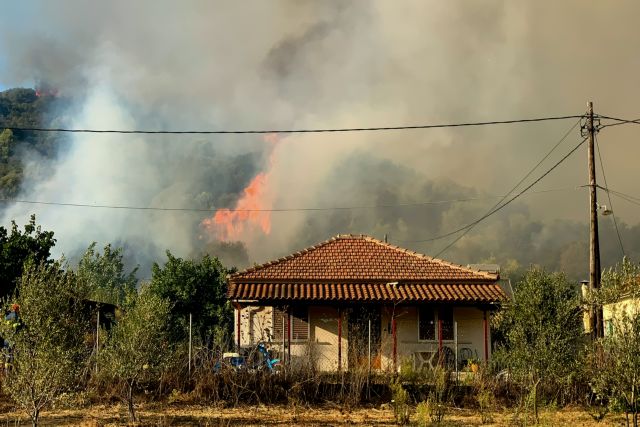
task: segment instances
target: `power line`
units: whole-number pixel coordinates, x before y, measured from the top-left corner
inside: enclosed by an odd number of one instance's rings
[[[550,169],[545,172],[542,176],[537,179],[531,184],[506,202],[477,220],[467,225],[449,233],[439,236],[433,238],[415,241],[405,241],[408,242],[425,242],[442,239],[442,238],[447,237],[474,226],[490,216],[496,213],[521,196],[529,189],[535,185],[550,173],[578,149],[586,140],[585,138]]]
[[[579,115],[568,115],[564,116],[558,116],[522,119],[502,120],[489,121],[439,124],[412,125],[396,126],[372,127],[337,128],[294,129],[266,130],[190,130],[178,131],[156,130],[122,130],[110,129],[106,130],[92,129],[54,128],[30,127],[0,126],[1,129],[8,129],[14,131],[51,132],[80,133],[115,134],[166,134],[175,135],[196,134],[200,135],[219,134],[270,134],[275,133],[282,134],[305,133],[329,133],[346,132],[379,131],[411,130],[424,129],[447,128],[479,126],[497,125],[506,124],[529,123],[573,119],[583,117]]]
[[[613,117],[599,115],[598,117],[602,119],[616,120],[618,122],[601,126],[600,129],[626,124],[640,124],[640,119],[635,119],[631,120]]]
[[[614,209],[609,192],[606,192],[611,210],[614,224],[618,240],[623,257],[626,256],[619,229],[616,218]],[[595,137],[595,143],[603,176],[604,183],[606,188],[608,188],[608,186],[602,158],[598,140],[596,132]]]
[[[541,160],[522,178],[518,182],[509,192],[502,196],[501,200],[491,207],[485,215],[478,220],[465,226],[444,234],[427,239],[413,240],[405,240],[400,242],[407,243],[417,243],[428,242],[442,239],[456,234],[462,231],[466,231],[440,252],[440,254],[449,249],[454,244],[467,234],[477,224],[489,215],[512,193],[542,164],[569,135],[577,127],[580,122],[580,119],[571,126]]]
[[[527,179],[555,150],[570,134],[580,122],[580,118],[560,139],[551,149],[529,172],[499,201],[489,210],[487,214],[490,214],[492,210],[499,206],[499,205]],[[437,258],[439,257],[445,252],[452,247],[466,235],[473,230],[477,223],[474,223],[460,235],[441,250],[434,256]]]
[[[468,226],[469,229],[473,227],[485,219],[499,211],[518,198],[550,173],[558,166],[563,162],[581,146],[587,139],[584,139],[566,155],[550,169],[528,186],[509,200],[492,211],[489,212],[479,219],[475,221]],[[436,258],[458,241],[460,239],[456,239],[453,243],[449,245],[439,252],[436,256]]]
[[[640,206],[640,198],[626,194],[621,192],[615,191],[611,189],[600,187],[601,188],[607,192],[613,194],[630,203],[635,204]]]
[[[236,212],[287,212],[310,211],[353,210],[357,210],[389,208],[414,207],[467,202],[477,201],[503,197],[502,195],[490,195],[492,196],[459,199],[428,201],[423,202],[379,205],[361,206],[316,207],[286,208],[262,209],[245,209],[221,208],[214,208],[210,209],[202,208],[170,207],[152,207],[121,205],[58,202],[2,198],[0,202],[10,203],[70,207],[128,210],[155,211],[184,212],[198,212],[213,213],[219,210],[228,210]],[[548,189],[529,193],[530,195],[547,193],[574,190],[578,187],[564,187],[560,188]]]

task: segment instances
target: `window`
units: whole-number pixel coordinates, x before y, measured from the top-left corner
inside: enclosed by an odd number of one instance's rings
[[[308,307],[293,307],[291,311],[291,341],[304,341],[309,339]],[[280,308],[274,307],[273,310],[273,339],[276,341],[283,341],[283,329],[284,331],[284,339],[288,339],[288,329],[287,313]]]
[[[424,341],[435,340],[439,339],[437,325],[441,324],[442,340],[454,340],[454,332],[453,309],[451,306],[446,306],[442,307],[437,310],[433,307],[427,306],[418,308],[419,326],[419,340]]]
[[[440,308],[438,315],[439,322],[442,328],[442,340],[454,340],[454,332],[453,309],[451,306],[445,306]]]
[[[606,336],[610,336],[613,335],[614,329],[613,325],[613,321],[610,319],[608,319],[604,321],[605,325],[604,332]]]
[[[424,306],[426,307],[420,307],[418,312],[419,322],[419,340],[435,340],[436,336],[436,331],[435,312],[432,307]]]

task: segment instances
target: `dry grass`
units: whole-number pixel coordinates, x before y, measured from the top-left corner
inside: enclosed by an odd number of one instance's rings
[[[291,408],[284,406],[250,406],[235,408],[218,408],[210,406],[178,404],[144,404],[138,409],[143,425],[156,426],[291,426],[295,425],[318,426],[352,425],[373,426],[395,426],[392,411],[389,407],[361,407],[347,412],[333,406],[302,408],[294,412]],[[127,415],[125,406],[109,406],[99,405],[86,409],[51,411],[43,413],[41,425],[72,426],[116,426],[127,425]],[[608,416],[604,421],[597,423],[585,412],[578,408],[568,408],[562,410],[542,413],[540,425],[555,426],[561,425],[582,426],[619,426],[623,421],[623,416]],[[472,410],[452,409],[447,417],[444,425],[455,426],[482,426],[480,414]],[[10,410],[7,406],[3,406],[0,416],[0,426],[17,426],[30,425],[29,421],[24,415]],[[513,411],[504,411],[495,413],[493,426],[513,426],[515,421]]]

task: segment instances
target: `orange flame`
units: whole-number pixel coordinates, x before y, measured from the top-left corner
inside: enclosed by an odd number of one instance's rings
[[[215,234],[218,239],[227,241],[232,240],[239,240],[245,231],[256,226],[265,234],[269,234],[271,230],[271,212],[267,210],[271,207],[265,200],[271,173],[270,169],[273,163],[274,151],[279,139],[278,134],[267,134],[264,139],[271,144],[269,159],[269,170],[258,173],[244,189],[242,196],[237,202],[234,209],[219,209],[212,218],[205,219],[202,223],[204,227]]]

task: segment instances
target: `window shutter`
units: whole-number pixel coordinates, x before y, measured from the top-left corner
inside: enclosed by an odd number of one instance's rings
[[[285,332],[286,331],[287,321],[285,313],[279,308],[273,306],[273,340],[282,342],[284,336],[283,331],[283,323]]]
[[[308,311],[307,307],[297,307],[292,310],[291,317],[291,341],[303,341],[309,339],[309,334]],[[281,309],[273,306],[273,339],[276,341],[281,341],[288,338],[287,333],[288,324],[287,313]]]
[[[308,311],[306,306],[301,308],[294,308],[292,315],[292,340],[308,340],[309,331],[308,316]]]

